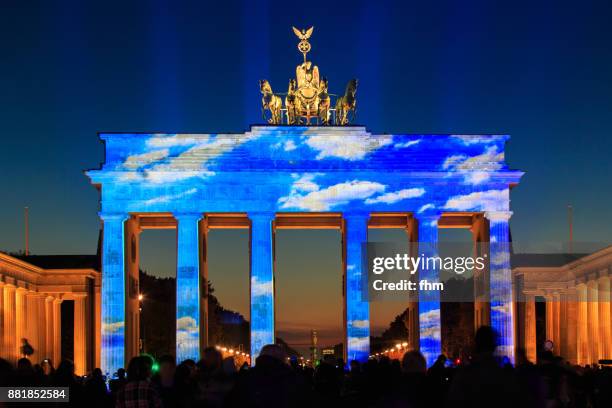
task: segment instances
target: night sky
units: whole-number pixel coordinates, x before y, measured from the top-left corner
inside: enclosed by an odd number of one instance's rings
[[[341,93],[350,78],[359,78],[358,121],[373,132],[418,133],[506,133],[512,135],[505,157],[512,168],[527,171],[520,185],[512,191],[512,236],[518,248],[546,250],[567,239],[567,204],[574,206],[574,240],[605,243],[612,241],[612,51],[612,6],[611,2],[515,1],[384,2],[374,1],[332,2],[298,1],[187,2],[173,1],[28,2],[4,0],[0,12],[0,178],[0,250],[15,251],[23,249],[23,206],[30,206],[30,243],[32,253],[94,253],[98,236],[98,194],[81,171],[98,167],[103,160],[103,147],[96,132],[244,132],[251,123],[261,123],[258,79],[269,78],[274,89],[282,93],[301,58],[290,26],[315,27],[310,58],[329,80],[332,93]],[[334,250],[339,241],[332,231],[282,237],[280,244],[288,261],[279,267],[279,284],[294,293],[297,279],[313,268],[323,274],[339,266]],[[247,293],[246,234],[227,232],[215,238],[220,260],[213,268],[221,300],[241,310],[246,306],[234,293]],[[173,274],[171,234],[167,232],[143,236],[143,266],[159,275]],[[341,311],[341,303],[332,294],[341,286],[329,277],[321,288]],[[306,237],[319,257],[298,263]],[[231,262],[221,262],[223,254],[235,255]],[[232,293],[232,278],[242,288]],[[244,245],[241,256],[232,247]]]

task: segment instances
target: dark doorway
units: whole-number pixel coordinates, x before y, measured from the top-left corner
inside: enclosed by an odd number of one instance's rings
[[[68,359],[72,361],[74,360],[74,301],[70,300],[64,300],[61,304],[61,360]],[[59,365],[59,362],[55,363]]]

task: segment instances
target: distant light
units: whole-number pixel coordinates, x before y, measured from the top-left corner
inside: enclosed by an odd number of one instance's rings
[[[144,297],[143,294],[139,294],[138,296],[138,300],[141,301],[142,301]]]
[[[409,343],[406,342],[402,343],[403,348],[404,347],[407,347],[409,345],[407,344]]]
[[[403,346],[399,343],[397,345],[396,343],[396,348],[399,349]]]

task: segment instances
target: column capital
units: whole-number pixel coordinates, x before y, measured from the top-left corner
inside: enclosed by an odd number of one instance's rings
[[[352,211],[342,212],[342,218],[345,219],[368,219],[370,216],[370,212]]]
[[[200,212],[176,212],[172,214],[176,219],[180,221],[182,219],[187,220],[192,219],[196,221],[198,221],[204,217],[204,214]]]
[[[424,226],[438,228],[438,223],[441,217],[441,211],[433,210],[428,210],[419,214],[415,214],[414,217],[417,220],[419,228],[421,228]]]
[[[273,211],[252,211],[254,212],[249,212],[247,213],[247,217],[251,220],[272,220],[276,217],[276,213]]]
[[[512,211],[489,211],[485,212],[485,217],[491,222],[498,222],[509,221],[513,213]]]
[[[128,219],[131,216],[127,213],[119,212],[99,212],[98,214],[100,218],[104,221],[120,221],[122,222]]]
[[[411,216],[417,220],[439,220],[443,212],[436,209],[432,208],[431,209],[427,209],[421,212],[416,213]]]

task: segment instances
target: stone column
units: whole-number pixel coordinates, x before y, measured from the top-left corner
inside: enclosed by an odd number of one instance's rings
[[[47,324],[45,310],[45,294],[38,294],[36,298],[37,310],[38,335],[39,353],[39,361],[48,357],[47,351],[46,336],[46,326]]]
[[[19,287],[16,290],[15,299],[16,315],[15,313],[16,329],[16,338],[17,354],[18,358],[24,357],[21,352],[22,339],[27,337],[27,301],[26,297],[27,289]]]
[[[46,353],[45,358],[49,358],[53,359],[54,349],[54,325],[53,302],[53,297],[47,296],[44,300],[46,325],[45,326],[45,333]],[[53,364],[58,365],[56,364],[60,363],[54,360]]]
[[[546,328],[546,340],[554,341],[554,309],[552,295],[547,293],[545,296],[546,302],[545,306]]]
[[[140,305],[139,296],[140,292],[139,285],[139,226],[138,219],[132,216],[124,224],[125,238],[125,264],[126,286],[125,336],[125,359],[127,363],[134,357],[140,354]]]
[[[524,325],[524,342],[523,346],[528,360],[534,364],[537,360],[537,352],[536,329],[536,321],[535,298],[534,294],[525,294],[525,318],[523,323]]]
[[[18,352],[16,318],[16,287],[11,284],[4,284],[4,321],[3,334],[6,358],[12,363],[16,363],[18,354]]]
[[[94,323],[93,327],[94,345],[94,364],[93,364],[96,368],[101,366],[101,306],[102,302],[101,297],[101,286],[97,282],[94,289]]]
[[[178,363],[188,359],[199,360],[200,336],[200,304],[199,241],[198,227],[199,221],[202,215],[198,213],[182,213],[174,215],[177,221],[177,251],[176,306],[176,358]]]
[[[427,366],[430,367],[441,353],[441,326],[440,303],[440,295],[439,291],[433,290],[421,290],[419,286],[419,317],[420,339],[420,350],[427,362]],[[440,213],[436,212],[434,213],[426,213],[418,217],[419,252],[425,259],[438,257],[438,222],[440,217]],[[430,266],[421,264],[419,272],[419,284],[426,282],[430,284],[439,282],[439,271],[436,262],[431,262]]]
[[[53,362],[56,367],[61,360],[62,356],[61,343],[61,321],[62,323],[61,314],[61,306],[62,300],[58,298],[53,300],[53,330],[54,328],[53,337]]]
[[[563,351],[561,339],[561,299],[559,293],[555,292],[552,297],[553,301],[553,317],[554,325],[553,334],[554,350],[554,354],[561,356]]]
[[[28,291],[25,296],[26,308],[26,320],[25,324],[26,328],[25,336],[28,340],[34,351],[35,352],[29,357],[33,364],[40,363],[40,349],[38,329],[38,314],[37,293],[32,291]]]
[[[590,364],[589,332],[588,321],[588,315],[587,288],[585,283],[581,283],[576,286],[578,302],[577,309],[578,307],[577,320],[577,332],[578,364],[581,365]]]
[[[411,291],[408,295],[408,306],[406,322],[408,333],[408,350],[419,350],[420,346],[419,337],[420,333],[419,326],[419,318],[418,320],[419,311],[418,292]],[[406,228],[406,232],[409,243],[409,252],[412,257],[418,257],[418,222],[410,216]]]
[[[208,332],[209,328],[208,289],[208,236],[208,217],[204,217],[200,222],[199,229],[199,243],[200,247],[199,254],[200,280],[201,295],[200,300],[200,350],[203,351],[208,345],[209,334]]]
[[[574,289],[570,289],[561,295],[561,342],[562,356],[572,364],[577,364],[577,334],[578,330],[577,321],[577,317],[578,311],[576,299],[576,294]]]
[[[103,223],[102,274],[102,283],[101,332],[101,370],[108,376],[112,376],[118,369],[126,366],[125,355],[126,288],[125,280],[124,255],[124,222],[127,218],[127,214],[118,214],[100,213]]]
[[[4,329],[4,282],[0,281],[0,330],[2,330],[2,333],[0,333],[0,358],[7,359],[5,341],[3,333]]]
[[[489,265],[488,259],[485,260],[485,268],[480,270],[476,269],[473,270],[474,291],[474,331],[484,325],[490,326],[490,322]],[[479,257],[488,256],[489,246],[489,223],[483,215],[474,215],[472,225],[470,229],[474,246],[474,258]]]
[[[587,285],[588,323],[588,333],[589,355],[590,359],[589,364],[597,363],[598,359],[601,354],[599,340],[599,318],[598,314],[599,308],[598,302],[597,281],[595,280],[588,280]]]
[[[77,294],[74,299],[74,357],[75,373],[81,376],[87,374],[87,346],[86,307],[86,302],[87,296],[84,294]]]
[[[275,214],[270,212],[263,213],[248,213],[251,222],[250,235],[250,291],[251,311],[250,315],[251,323],[251,361],[253,365],[263,345],[275,343],[274,298],[273,242],[272,237],[272,224]]]
[[[507,356],[514,364],[514,344],[515,339],[514,332],[514,321],[512,287],[512,279],[510,263],[509,238],[509,227],[508,222],[512,213],[508,211],[488,212],[485,215],[489,221],[490,229],[490,268],[491,326],[499,333],[499,345],[497,351],[498,355]]]
[[[346,330],[346,349],[347,363],[354,360],[361,362],[367,361],[370,350],[370,333],[369,302],[367,298],[367,271],[363,271],[362,258],[363,244],[367,243],[367,226],[369,215],[365,213],[351,213],[343,213],[344,223],[346,266],[345,276]]]
[[[598,279],[598,305],[599,329],[599,343],[601,347],[600,359],[612,359],[612,343],[611,326],[610,303],[610,280],[609,276],[603,276]]]

